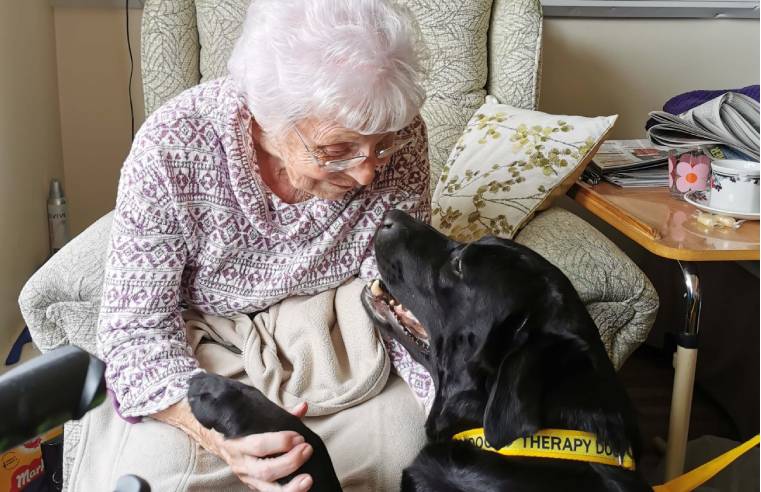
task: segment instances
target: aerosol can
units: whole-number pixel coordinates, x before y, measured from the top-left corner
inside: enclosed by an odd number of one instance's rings
[[[49,230],[49,237],[51,254],[54,254],[64,246],[69,239],[69,232],[67,212],[67,204],[61,183],[55,179],[51,181],[47,203]]]

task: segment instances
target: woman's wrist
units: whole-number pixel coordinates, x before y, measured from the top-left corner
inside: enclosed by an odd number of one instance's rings
[[[184,399],[161,411],[150,416],[154,419],[171,425],[183,431],[208,451],[219,456],[219,449],[217,443],[217,433],[204,427],[194,416],[187,400]]]

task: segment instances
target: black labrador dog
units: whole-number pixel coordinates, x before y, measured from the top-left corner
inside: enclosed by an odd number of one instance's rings
[[[363,303],[382,333],[401,342],[415,359],[430,371],[437,392],[426,426],[428,443],[402,475],[402,491],[651,491],[638,472],[613,465],[545,458],[504,456],[452,437],[463,431],[481,427],[489,444],[496,449],[543,429],[568,429],[592,433],[618,457],[629,452],[636,462],[640,452],[640,438],[633,407],[617,377],[592,320],[567,277],[534,251],[511,241],[490,237],[468,244],[456,242],[399,211],[389,211],[375,237],[375,251],[382,280],[363,291]],[[336,491],[341,489],[322,441],[296,418],[272,403],[255,389],[218,376],[203,374],[192,378],[189,395],[192,410],[201,423],[231,437],[266,431],[291,430],[301,433],[316,451],[299,473],[310,473],[314,478],[313,490]]]

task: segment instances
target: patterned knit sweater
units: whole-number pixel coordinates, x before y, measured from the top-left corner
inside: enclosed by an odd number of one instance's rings
[[[334,201],[313,198],[298,204],[286,204],[270,191],[260,177],[251,133],[252,117],[235,82],[224,77],[195,87],[182,93],[151,115],[140,129],[122,169],[107,260],[98,330],[98,351],[107,364],[106,379],[122,417],[137,417],[152,414],[177,402],[185,396],[189,377],[199,369],[188,343],[180,311],[186,307],[221,316],[259,311],[289,296],[314,293],[335,287],[356,274],[369,279],[377,275],[370,241],[386,210],[399,207],[422,219],[429,220],[427,141],[421,117],[398,133],[415,136],[415,142],[396,154],[370,185]],[[433,385],[397,344],[389,352],[394,364],[420,397],[429,401]]]

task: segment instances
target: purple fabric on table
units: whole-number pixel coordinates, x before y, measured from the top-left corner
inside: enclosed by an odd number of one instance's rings
[[[696,90],[677,95],[668,100],[663,106],[663,110],[667,112],[675,115],[683,113],[708,101],[722,95],[727,92],[733,92],[743,94],[759,101],[759,85],[757,84],[738,89],[720,90]],[[652,118],[647,121],[645,128],[647,130],[656,123]]]

